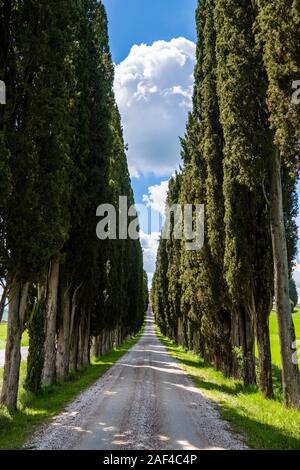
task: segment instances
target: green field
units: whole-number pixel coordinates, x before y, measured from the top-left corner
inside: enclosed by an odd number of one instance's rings
[[[7,329],[7,325],[5,323],[1,323],[3,324],[0,324],[0,349],[5,349],[6,333]],[[22,347],[25,347],[29,345],[29,340],[27,331],[25,331],[22,338],[22,344],[21,342]]]
[[[272,354],[272,361],[275,366],[281,367],[280,348],[279,344],[278,331],[278,325],[276,316],[276,312],[272,312],[270,319],[270,334]],[[298,308],[296,313],[293,316],[296,332],[297,340],[299,341],[298,345],[298,349],[300,349],[300,309]]]
[[[69,382],[60,383],[52,387],[44,388],[36,397],[24,390],[23,385],[26,375],[26,362],[22,363],[21,368],[20,387],[17,412],[10,412],[5,408],[0,406],[0,449],[20,449],[28,439],[40,425],[44,423],[63,410],[66,405],[81,392],[99,378],[135,344],[141,337],[143,329],[136,336],[127,341],[121,346],[110,353],[98,358],[93,358],[91,365],[78,372],[74,373]],[[2,385],[3,373],[3,369],[0,369],[0,389]]]
[[[215,402],[221,414],[230,424],[233,430],[240,434],[251,448],[260,449],[300,449],[300,412],[286,408],[281,404],[282,398],[281,373],[280,369],[281,361],[276,314],[272,312],[270,320],[270,328],[273,365],[273,369],[275,400],[266,400],[256,387],[246,387],[239,381],[233,379],[225,378],[222,373],[218,372],[212,367],[207,366],[204,361],[193,353],[178,346],[158,332],[160,338],[170,353],[180,361],[183,367],[194,382],[196,386]],[[300,312],[299,309],[294,318],[298,340],[300,340]]]

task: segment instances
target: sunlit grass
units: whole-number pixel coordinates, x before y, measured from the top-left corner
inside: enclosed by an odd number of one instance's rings
[[[280,346],[279,342],[278,329],[278,324],[276,314],[275,312],[272,312],[270,318],[270,335],[272,355],[272,363],[277,366],[281,368]],[[297,340],[299,341],[298,345],[298,349],[300,349],[300,309],[297,309],[297,313],[293,314],[293,318],[295,326]]]
[[[7,328],[7,324],[3,323],[1,324],[0,325],[0,349],[5,349],[6,340]],[[21,346],[24,347],[28,346],[29,344],[29,340],[27,331],[25,331],[22,337],[22,341]]]

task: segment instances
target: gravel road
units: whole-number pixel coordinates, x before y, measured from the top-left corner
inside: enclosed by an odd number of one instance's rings
[[[26,447],[35,449],[46,450],[72,449],[77,450],[180,450],[247,449],[243,442],[230,431],[227,423],[222,420],[212,402],[199,391],[181,368],[177,361],[170,356],[155,335],[153,316],[149,312],[144,335],[138,343],[117,363],[92,386],[85,391],[58,416],[36,434]]]
[[[5,359],[5,349],[0,349],[0,368],[2,368],[4,367]],[[22,361],[26,361],[26,360],[28,356],[28,347],[22,347],[21,349],[21,353]]]

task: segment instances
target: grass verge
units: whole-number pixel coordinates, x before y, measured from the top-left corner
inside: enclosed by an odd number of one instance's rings
[[[0,349],[5,349],[6,340],[7,328],[7,324],[3,323],[1,323],[0,326]],[[29,345],[29,339],[27,331],[26,331],[23,333],[21,345],[23,347],[28,347]]]
[[[233,431],[241,435],[248,446],[255,449],[270,449],[285,450],[300,449],[300,412],[284,408],[280,401],[281,397],[280,370],[274,366],[275,400],[266,400],[256,387],[246,387],[239,381],[224,377],[222,373],[218,372],[212,367],[206,365],[203,360],[193,353],[178,346],[169,339],[163,336],[157,328],[158,336],[170,354],[177,359],[197,387],[216,404],[222,417],[229,422]]]
[[[276,313],[272,312],[270,316],[270,336],[272,355],[272,363],[276,366],[281,367],[280,346],[279,340],[278,325]],[[297,310],[293,317],[298,345],[298,349],[300,349],[300,309]]]
[[[48,387],[42,390],[39,394],[35,396],[28,393],[24,390],[23,385],[26,375],[26,363],[22,363],[21,367],[19,399],[18,400],[18,411],[14,412],[10,412],[5,408],[0,406],[0,449],[12,450],[13,449],[20,449],[41,424],[43,424],[63,410],[68,403],[81,392],[99,378],[117,361],[132,347],[138,342],[143,333],[144,326],[138,334],[110,353],[98,358],[93,358],[91,365],[73,374],[69,382],[59,383],[52,387]],[[2,384],[3,369],[0,369],[0,388]]]

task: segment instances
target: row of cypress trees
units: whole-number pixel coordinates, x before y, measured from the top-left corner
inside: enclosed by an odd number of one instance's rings
[[[297,229],[294,218],[297,212],[296,186],[298,175],[300,128],[300,106],[292,103],[293,82],[300,78],[300,2],[296,0],[199,0],[196,18],[198,38],[193,109],[189,117],[186,134],[182,141],[183,170],[170,181],[167,204],[205,204],[205,244],[200,252],[185,251],[185,240],[161,239],[152,289],[152,303],[156,318],[163,332],[180,343],[195,350],[227,375],[242,378],[245,384],[256,384],[255,339],[258,347],[258,379],[260,388],[266,397],[273,398],[272,367],[269,328],[269,318],[275,293],[281,348],[284,403],[288,406],[300,407],[299,368],[292,359],[295,355],[295,335],[289,300],[288,284],[296,251]]]
[[[103,203],[111,203],[117,207],[119,195],[128,196],[130,203],[134,202],[127,165],[120,118],[113,92],[114,71],[109,49],[106,12],[102,3],[95,0],[25,0],[0,0],[0,77],[7,85],[7,104],[0,108],[0,276],[6,283],[9,302],[8,328],[4,374],[1,402],[11,408],[16,408],[19,380],[21,335],[27,326],[30,338],[26,385],[28,390],[35,392],[43,385],[51,385],[58,379],[66,379],[71,371],[88,363],[92,342],[95,354],[101,354],[139,329],[145,313],[147,284],[142,265],[142,252],[139,240],[99,241],[96,236],[96,208]]]

